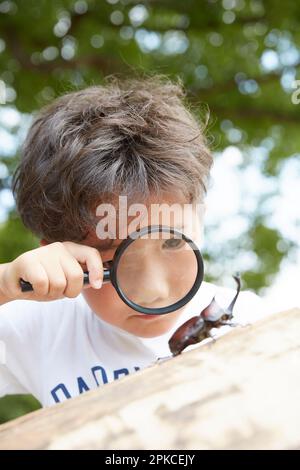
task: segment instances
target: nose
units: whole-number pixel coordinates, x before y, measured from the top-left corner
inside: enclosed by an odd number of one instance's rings
[[[137,304],[142,306],[151,308],[165,306],[170,295],[170,287],[167,274],[162,263],[156,262],[153,260],[145,259],[139,263],[139,268],[135,273],[135,281],[128,291],[128,297]]]

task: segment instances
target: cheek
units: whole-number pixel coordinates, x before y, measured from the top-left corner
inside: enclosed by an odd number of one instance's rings
[[[104,285],[101,289],[97,290],[92,288],[84,289],[82,293],[86,301],[95,314],[110,323],[114,323],[117,322],[125,315],[128,308],[120,298],[115,290],[112,285],[109,283]]]
[[[118,296],[115,290],[111,284],[106,284],[99,290],[91,288],[85,289],[82,291],[83,295],[88,303],[95,313],[100,313],[106,310],[111,310],[112,307],[117,305],[122,302]]]

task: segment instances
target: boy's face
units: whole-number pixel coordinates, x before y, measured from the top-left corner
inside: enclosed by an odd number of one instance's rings
[[[118,295],[113,285],[110,282],[103,285],[99,290],[91,288],[86,288],[81,291],[88,304],[95,314],[108,323],[120,328],[134,335],[142,337],[152,337],[161,335],[167,332],[174,324],[180,315],[185,306],[178,310],[168,314],[152,316],[140,313],[132,309],[124,303]],[[182,210],[179,209],[186,203],[182,196],[166,193],[163,201],[155,198],[149,198],[146,205],[148,212],[148,216],[138,224],[139,228],[157,224],[157,218],[155,219],[155,210],[153,204],[166,204],[170,206],[176,204],[179,206],[174,217],[171,217],[167,224],[160,216],[159,223],[173,227],[180,225],[183,221]],[[141,289],[139,296],[141,305],[146,305],[150,308],[155,308],[155,299],[160,296],[160,290],[164,290],[164,282],[152,273],[159,272],[154,265],[157,261],[152,258],[150,264],[151,268],[147,272],[143,271],[143,285],[150,285],[151,289]],[[194,241],[199,244],[201,241],[202,230],[201,221],[196,211],[196,207],[190,206],[190,217],[184,217],[185,221],[189,219],[185,224],[181,231],[188,236]],[[100,249],[104,241],[99,239],[95,231],[87,236],[81,243],[90,246],[98,248],[100,252],[103,262],[111,260],[118,246],[123,240],[118,239],[113,240],[114,246],[108,249]],[[180,286],[173,285],[170,294],[170,301],[166,304],[172,304],[172,297],[176,288],[180,290]],[[117,233],[121,233],[122,227],[118,227]],[[127,217],[127,224],[130,223],[131,217]],[[151,214],[154,215],[151,220]]]
[[[199,209],[194,205],[189,204],[181,194],[171,193],[164,193],[163,200],[153,197],[149,198],[146,205],[147,215],[136,224],[136,228],[132,230],[132,217],[128,216],[120,218],[117,206],[116,236],[111,236],[113,246],[106,248],[110,241],[99,238],[99,232],[95,230],[91,231],[85,239],[80,242],[81,244],[97,248],[100,253],[103,262],[113,259],[116,249],[124,238],[124,229],[131,233],[138,228],[159,224],[177,228],[200,246],[202,235],[202,218],[199,214]],[[102,285],[101,289],[83,288],[82,293],[86,301],[94,313],[106,322],[124,330],[134,335],[147,338],[161,335],[168,332],[175,323],[185,307],[167,314],[151,316],[137,312],[125,304],[119,296],[112,284],[109,282]],[[139,304],[151,308],[157,307],[154,301],[158,298],[164,298],[164,305],[174,304],[174,296],[184,288],[177,278],[172,279],[172,286],[166,287],[164,278],[159,276],[160,268],[160,256],[154,256],[150,249],[148,254],[151,258],[147,264],[150,268],[145,269],[140,263],[135,263],[135,290],[137,290],[137,281],[143,276],[142,286],[149,286],[149,289],[142,288],[138,290]],[[160,209],[164,203],[166,209],[163,216]],[[171,272],[176,271],[176,266],[171,266]],[[189,283],[189,290],[194,281],[194,277]],[[184,214],[183,207],[189,209]],[[150,240],[151,245],[158,240]],[[137,240],[131,246],[136,243],[144,240]],[[203,204],[200,209],[205,209]],[[188,271],[184,277],[188,277]],[[119,234],[123,234],[119,239]],[[141,275],[138,274],[141,269]],[[172,205],[172,209],[168,210]],[[169,212],[169,216],[165,217]]]

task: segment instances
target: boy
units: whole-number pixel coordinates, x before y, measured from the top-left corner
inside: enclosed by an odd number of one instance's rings
[[[218,289],[213,284],[203,283],[194,298],[178,311],[152,317],[138,313],[122,302],[111,283],[102,284],[104,262],[111,260],[134,214],[120,214],[119,197],[126,197],[128,204],[137,203],[147,209],[154,207],[160,223],[174,227],[176,217],[182,218],[180,208],[189,204],[191,217],[184,221],[182,231],[195,241],[200,243],[202,223],[198,208],[203,202],[213,158],[206,145],[201,126],[184,105],[182,87],[159,77],[136,81],[113,82],[104,87],[96,86],[62,96],[41,111],[32,125],[22,149],[21,163],[14,176],[13,188],[19,213],[25,225],[40,238],[41,247],[23,254],[11,262],[0,265],[0,338],[6,349],[5,361],[0,366],[0,395],[15,393],[32,393],[45,407],[67,399],[150,365],[159,357],[170,355],[168,339],[181,324],[207,306]],[[171,299],[176,287],[168,290],[158,272],[159,260],[151,259],[149,265],[140,269],[136,282],[143,276],[143,288],[138,290],[141,303],[154,308],[158,298]],[[116,227],[116,233],[108,229],[108,238],[99,236],[97,225],[106,215],[97,209],[108,202],[115,208],[116,222],[106,219],[106,226]],[[257,297],[250,293],[242,293],[235,307],[237,313],[243,315],[248,310],[257,311]],[[175,205],[175,214],[168,224],[157,212],[159,204],[169,207]],[[21,292],[20,278],[32,284],[33,292]],[[153,219],[139,218],[138,228],[153,224]],[[219,289],[225,296],[224,304],[231,300],[233,291]],[[89,271],[89,284],[83,287],[83,271]]]

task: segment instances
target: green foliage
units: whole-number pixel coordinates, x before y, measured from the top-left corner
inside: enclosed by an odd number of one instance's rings
[[[259,257],[259,265],[263,266],[263,270],[254,271],[247,271],[243,272],[243,281],[248,287],[249,285],[255,290],[259,290],[266,281],[266,272],[267,274],[267,282],[269,285],[279,271],[281,262],[295,246],[293,243],[286,240],[283,243],[280,231],[267,227],[260,219],[255,222],[250,232],[251,246],[252,251]]]
[[[33,396],[29,395],[8,395],[0,399],[0,424],[23,415],[32,411],[34,411],[40,408],[40,404]]]
[[[6,222],[0,225],[0,257],[1,263],[9,262],[10,261],[18,256],[23,253],[39,246],[38,241],[24,226],[18,217],[12,212]]]

